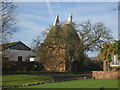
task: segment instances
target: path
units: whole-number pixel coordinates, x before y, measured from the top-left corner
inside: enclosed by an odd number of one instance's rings
[[[83,72],[85,73],[77,74],[45,74],[41,73],[43,74],[39,73],[33,73],[35,74],[31,73],[31,75],[39,75],[50,76],[54,77],[55,80],[53,81],[58,82],[70,80],[77,79],[82,79],[91,78],[92,77],[92,73],[90,72]]]

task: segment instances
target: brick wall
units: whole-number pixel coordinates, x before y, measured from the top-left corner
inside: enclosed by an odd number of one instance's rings
[[[97,79],[120,79],[120,72],[110,71],[92,71],[92,78]]]

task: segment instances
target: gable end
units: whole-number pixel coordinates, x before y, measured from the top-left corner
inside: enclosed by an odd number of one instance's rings
[[[21,50],[30,51],[31,49],[27,46],[21,42],[19,43],[18,43],[10,47],[9,48],[9,49],[16,50]]]

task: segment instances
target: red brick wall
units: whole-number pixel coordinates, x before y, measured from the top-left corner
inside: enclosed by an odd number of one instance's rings
[[[92,78],[97,79],[120,79],[120,72],[110,71],[93,71],[92,74]]]

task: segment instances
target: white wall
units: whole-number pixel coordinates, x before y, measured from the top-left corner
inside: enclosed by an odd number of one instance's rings
[[[26,61],[26,60],[29,55],[32,56],[36,56],[35,52],[31,51],[19,50],[12,50],[8,49],[4,51],[3,54],[7,57],[8,57],[10,61],[18,61],[18,56],[22,56],[22,61]]]

